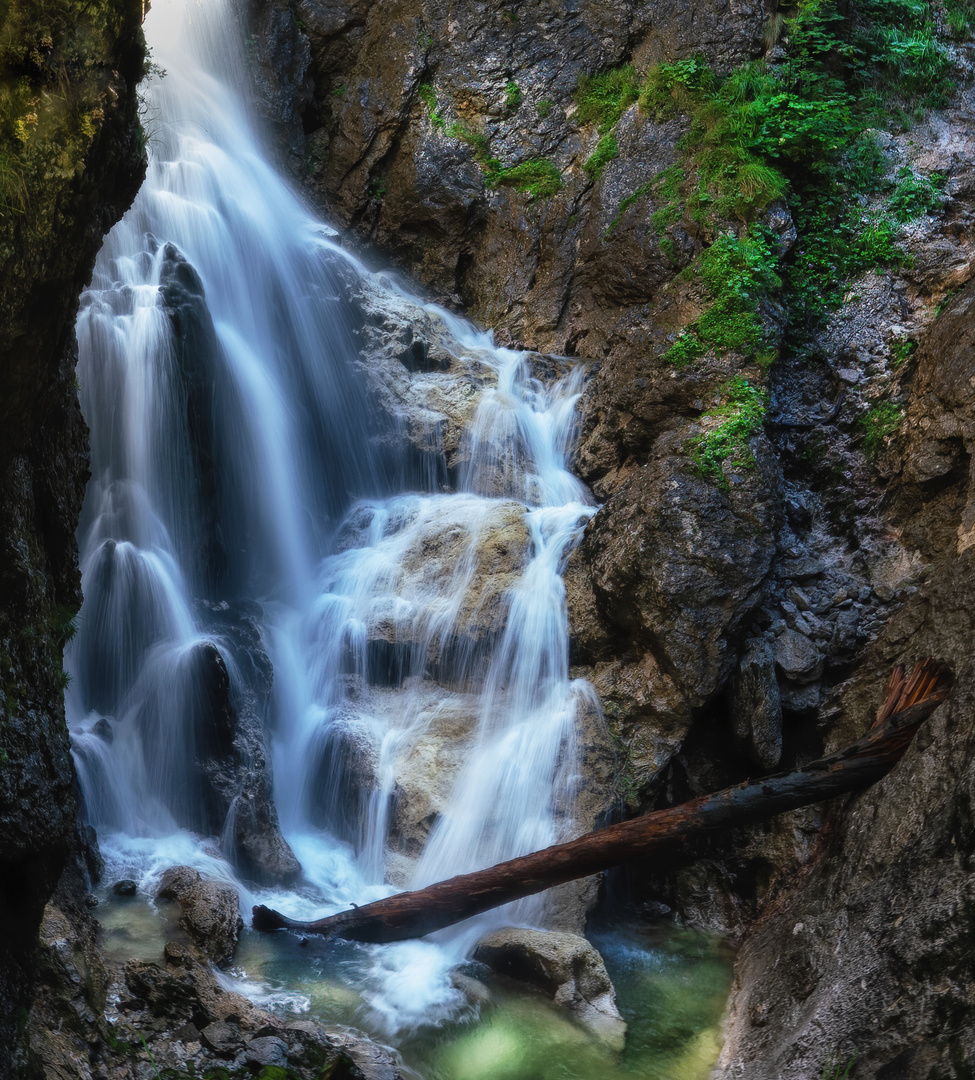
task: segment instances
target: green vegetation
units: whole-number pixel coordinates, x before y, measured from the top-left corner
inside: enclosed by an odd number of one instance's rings
[[[891,355],[893,366],[898,369],[913,353],[917,347],[917,343],[909,338],[899,338],[893,344],[891,348]]]
[[[853,1066],[856,1060],[855,1056],[850,1058],[844,1063],[832,1059],[823,1064],[821,1075],[821,1080],[848,1080]]]
[[[584,162],[584,170],[593,180],[597,179],[609,162],[617,157],[619,153],[618,142],[613,134],[609,133],[601,136],[594,153]]]
[[[551,102],[545,99],[541,99],[538,103],[536,107],[537,114],[540,119],[544,120],[550,115],[552,108]]]
[[[888,200],[888,209],[893,218],[900,223],[907,223],[919,217],[933,213],[940,209],[944,201],[943,189],[945,178],[942,174],[933,173],[929,176],[916,176],[909,166],[904,166],[897,172],[898,182]]]
[[[523,99],[522,91],[513,80],[509,80],[505,88],[505,101],[507,109],[512,112],[516,110]]]
[[[619,148],[613,130],[626,108],[639,99],[639,85],[635,71],[630,64],[592,76],[581,76],[574,96],[578,107],[577,119],[580,124],[596,123],[600,137],[597,148],[584,164],[584,169],[593,180],[597,179],[609,162],[618,156]]]
[[[103,94],[111,67],[109,49],[135,31],[130,3],[120,0],[11,0],[3,5],[0,20],[0,220],[24,214],[40,188],[71,181],[84,167],[85,158],[104,117]],[[141,50],[132,55],[141,62]]]
[[[418,95],[425,106],[429,117],[434,126],[448,137],[461,140],[473,149],[475,158],[484,172],[487,186],[492,189],[504,186],[511,187],[521,193],[529,194],[534,198],[551,197],[563,187],[562,175],[554,163],[546,159],[533,159],[511,166],[506,166],[490,154],[490,144],[488,138],[461,121],[447,122],[442,113],[433,84],[425,83],[418,86]]]
[[[495,159],[491,159],[484,165],[488,187],[494,188],[502,186],[509,186],[522,193],[527,193],[536,198],[540,198],[553,196],[561,190],[563,182],[559,169],[548,159],[533,159],[514,166],[503,166]]]
[[[442,132],[446,131],[447,123],[440,111],[439,104],[435,89],[431,83],[424,83],[419,85],[417,92],[420,99],[426,109],[428,117],[435,128]]]
[[[975,0],[944,0],[943,5],[947,24],[952,37],[956,40],[963,40],[971,35],[973,29],[975,14]]]
[[[936,37],[935,17],[928,0],[866,0],[852,9],[836,0],[801,0],[795,15],[769,22],[770,45],[781,40],[788,56],[784,64],[751,63],[720,76],[699,56],[653,66],[641,80],[629,66],[580,82],[576,97],[580,123],[597,123],[601,140],[584,168],[595,179],[618,152],[612,129],[635,94],[642,110],[661,122],[682,113],[688,120],[678,162],[624,197],[606,235],[613,233],[629,208],[642,199],[653,200],[649,221],[663,253],[677,266],[678,252],[671,229],[684,218],[718,237],[682,275],[703,285],[709,307],[674,340],[663,358],[681,368],[711,353],[735,352],[767,371],[782,346],[801,355],[815,331],[841,302],[849,280],[867,271],[909,261],[902,246],[903,226],[943,205],[943,175],[921,176],[903,167],[892,184],[887,177],[888,162],[871,129],[897,115],[907,124],[917,107],[944,104],[952,89],[952,69],[947,49]],[[761,422],[762,408],[728,400],[734,416],[692,449],[700,470],[718,480],[726,449]],[[887,402],[864,418],[866,452],[873,455],[900,421],[900,410]],[[757,224],[767,208],[778,201],[787,203],[798,235],[786,259],[777,236]],[[785,341],[770,341],[760,312],[773,292],[786,310]],[[945,8],[952,27],[973,15],[975,0],[950,0]],[[903,362],[913,345],[893,354],[894,365]]]
[[[863,448],[868,457],[876,457],[882,449],[887,438],[893,435],[898,429],[903,418],[903,408],[890,401],[882,401],[873,406],[859,419],[864,431]]]
[[[705,312],[685,329],[663,356],[666,360],[678,367],[684,367],[711,350],[733,350],[751,358],[766,345],[764,332],[757,311],[763,296],[780,284],[775,257],[768,236],[759,228],[753,227],[744,237],[723,234],[697,261],[696,273],[712,300]]]
[[[723,422],[690,442],[691,454],[700,475],[712,480],[721,488],[727,490],[728,486],[722,468],[725,460],[732,460],[741,468],[752,468],[754,459],[747,442],[761,427],[766,411],[765,395],[742,377],[736,375],[725,388],[726,400],[723,405],[704,414],[702,418],[721,417]]]

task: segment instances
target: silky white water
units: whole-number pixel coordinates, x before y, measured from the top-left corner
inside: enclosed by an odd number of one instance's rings
[[[470,415],[452,490],[431,484],[445,469],[420,463],[407,438],[408,418],[379,409],[365,374],[355,294],[362,286],[404,300],[395,283],[374,279],[338,246],[267,161],[246,113],[245,65],[227,0],[155,0],[145,27],[159,75],[148,87],[149,173],[133,207],[106,240],[78,319],[81,397],[92,438],[92,472],[80,532],[85,603],[66,660],[71,677],[67,704],[86,817],[96,827],[111,875],[135,877],[147,892],[167,865],[190,864],[238,886],[245,912],[257,900],[304,919],[538,849],[571,834],[578,777],[576,726],[587,688],[570,680],[562,568],[594,507],[568,468],[581,371],[544,385],[532,376],[527,356],[495,347],[489,335],[444,312],[436,316],[452,335],[454,350],[478,363],[484,385]],[[446,974],[488,927],[509,921],[545,925],[544,896],[426,941],[360,950],[355,979],[377,1026],[393,1033],[458,1016],[466,1006]],[[259,859],[240,847],[251,791],[212,762],[253,769],[268,747],[276,814],[302,875],[290,884],[256,884]],[[262,736],[246,753],[236,742],[229,715],[248,716]],[[423,811],[419,826],[403,807],[421,772],[435,788],[410,795]]]

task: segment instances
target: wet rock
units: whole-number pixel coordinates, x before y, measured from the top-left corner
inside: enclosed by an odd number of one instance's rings
[[[460,971],[451,971],[449,976],[452,985],[463,994],[468,1003],[478,1007],[487,1003],[491,997],[490,989],[480,980]]]
[[[200,1033],[201,1042],[205,1047],[219,1056],[228,1058],[233,1057],[243,1044],[243,1040],[239,1029],[225,1022],[216,1021],[203,1028]]]
[[[273,671],[262,640],[261,609],[257,604],[199,601],[196,608],[230,654],[242,681],[232,694],[226,662],[215,644],[208,642],[197,647],[198,677],[207,714],[199,718],[197,729],[209,735],[209,743],[200,749],[193,766],[202,773],[203,785],[200,830],[214,834],[230,833],[230,849],[227,853],[241,874],[260,883],[293,884],[301,875],[300,865],[281,834],[272,794],[268,752],[262,722],[270,693]]]
[[[287,1065],[288,1059],[288,1049],[287,1044],[283,1039],[273,1036],[265,1036],[251,1040],[245,1047],[245,1060],[248,1065],[258,1069],[266,1067],[283,1067]]]
[[[81,20],[68,19],[54,35],[57,44],[37,64],[29,57],[48,47],[37,34],[47,15],[32,7],[21,20],[4,18],[7,55],[24,57],[17,80],[42,128],[61,124],[63,100],[87,104],[91,133],[68,149],[61,139],[39,139],[30,152],[34,177],[19,194],[7,191],[0,235],[3,258],[3,301],[0,308],[0,744],[3,750],[0,789],[0,904],[5,912],[0,970],[0,1076],[31,1069],[39,1053],[25,1044],[38,971],[38,934],[45,910],[68,860],[78,825],[77,784],[65,720],[63,660],[65,637],[82,602],[76,533],[89,467],[88,438],[78,399],[76,323],[80,292],[89,279],[105,233],[131,203],[145,171],[145,146],[139,126],[137,84],[142,75],[144,57],[139,12],[129,7],[104,23],[105,33],[88,34]],[[72,1042],[71,1027],[52,1014],[51,1037]],[[56,70],[59,90],[49,95],[48,76]],[[90,13],[97,21],[108,10]]]
[[[117,896],[121,896],[130,897],[135,895],[137,890],[137,883],[131,879],[124,879],[115,882],[112,888],[113,894]]]
[[[210,958],[219,963],[230,962],[243,926],[236,889],[231,886],[202,878],[198,871],[188,867],[173,867],[164,872],[156,894],[158,899],[176,901],[180,908],[180,925]]]
[[[614,990],[599,953],[580,935],[515,928],[504,928],[481,938],[473,956],[499,973],[531,985],[543,991],[580,1023],[616,1049],[622,1049],[625,1039],[626,1026],[616,1007]]]
[[[646,653],[639,660],[628,663],[618,660],[596,664],[587,674],[599,698],[610,730],[621,746],[617,787],[631,812],[645,809],[644,801],[655,780],[665,769],[679,749],[691,723],[691,710],[674,680],[662,671],[651,653]]]
[[[333,1052],[338,1051],[347,1061],[346,1067],[356,1080],[361,1077],[365,1080],[408,1080],[416,1074],[405,1067],[399,1054],[391,1048],[376,1042],[356,1031],[346,1030],[328,1032],[328,1043]]]

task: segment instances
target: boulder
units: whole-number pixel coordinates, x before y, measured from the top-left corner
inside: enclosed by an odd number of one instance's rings
[[[230,962],[243,926],[237,891],[231,886],[202,878],[197,870],[179,865],[164,872],[156,893],[157,899],[176,901],[180,908],[180,925],[207,956],[219,963]]]
[[[549,996],[578,1022],[615,1049],[622,1049],[625,1039],[626,1026],[616,1006],[614,989],[600,955],[585,938],[575,934],[509,927],[492,932],[480,940],[473,957],[486,964],[498,973],[528,984]]]

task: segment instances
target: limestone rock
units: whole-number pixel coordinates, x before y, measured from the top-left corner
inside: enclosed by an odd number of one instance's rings
[[[766,642],[758,641],[751,645],[742,659],[732,683],[730,708],[732,725],[736,738],[749,758],[762,769],[771,772],[778,766],[782,752],[782,720],[781,697],[776,676],[772,650]]]
[[[283,1067],[287,1065],[288,1059],[288,1049],[287,1044],[283,1039],[273,1036],[263,1036],[251,1040],[245,1047],[245,1059],[248,1065],[258,1069],[271,1066],[276,1067]]]
[[[623,484],[593,519],[584,538],[584,554],[590,566],[597,600],[607,619],[665,660],[666,667],[693,707],[703,703],[724,681],[736,661],[733,635],[761,601],[773,554],[772,539],[778,512],[776,491],[761,465],[744,475],[726,494],[712,482],[696,475],[682,448],[689,435],[663,436],[655,446],[653,458]]]
[[[787,628],[778,637],[775,644],[775,662],[787,677],[798,682],[806,683],[814,681],[822,671],[822,657],[815,645],[809,638],[797,630]]]
[[[176,901],[180,908],[180,925],[208,956],[219,963],[226,963],[231,959],[243,926],[237,891],[231,886],[202,878],[199,872],[189,867],[171,867],[163,873],[156,894],[158,899]]]
[[[614,990],[601,957],[589,942],[579,935],[517,928],[503,928],[481,938],[473,956],[499,973],[529,984],[544,992],[580,1023],[616,1049],[622,1049],[625,1039],[626,1026],[616,1007]]]

